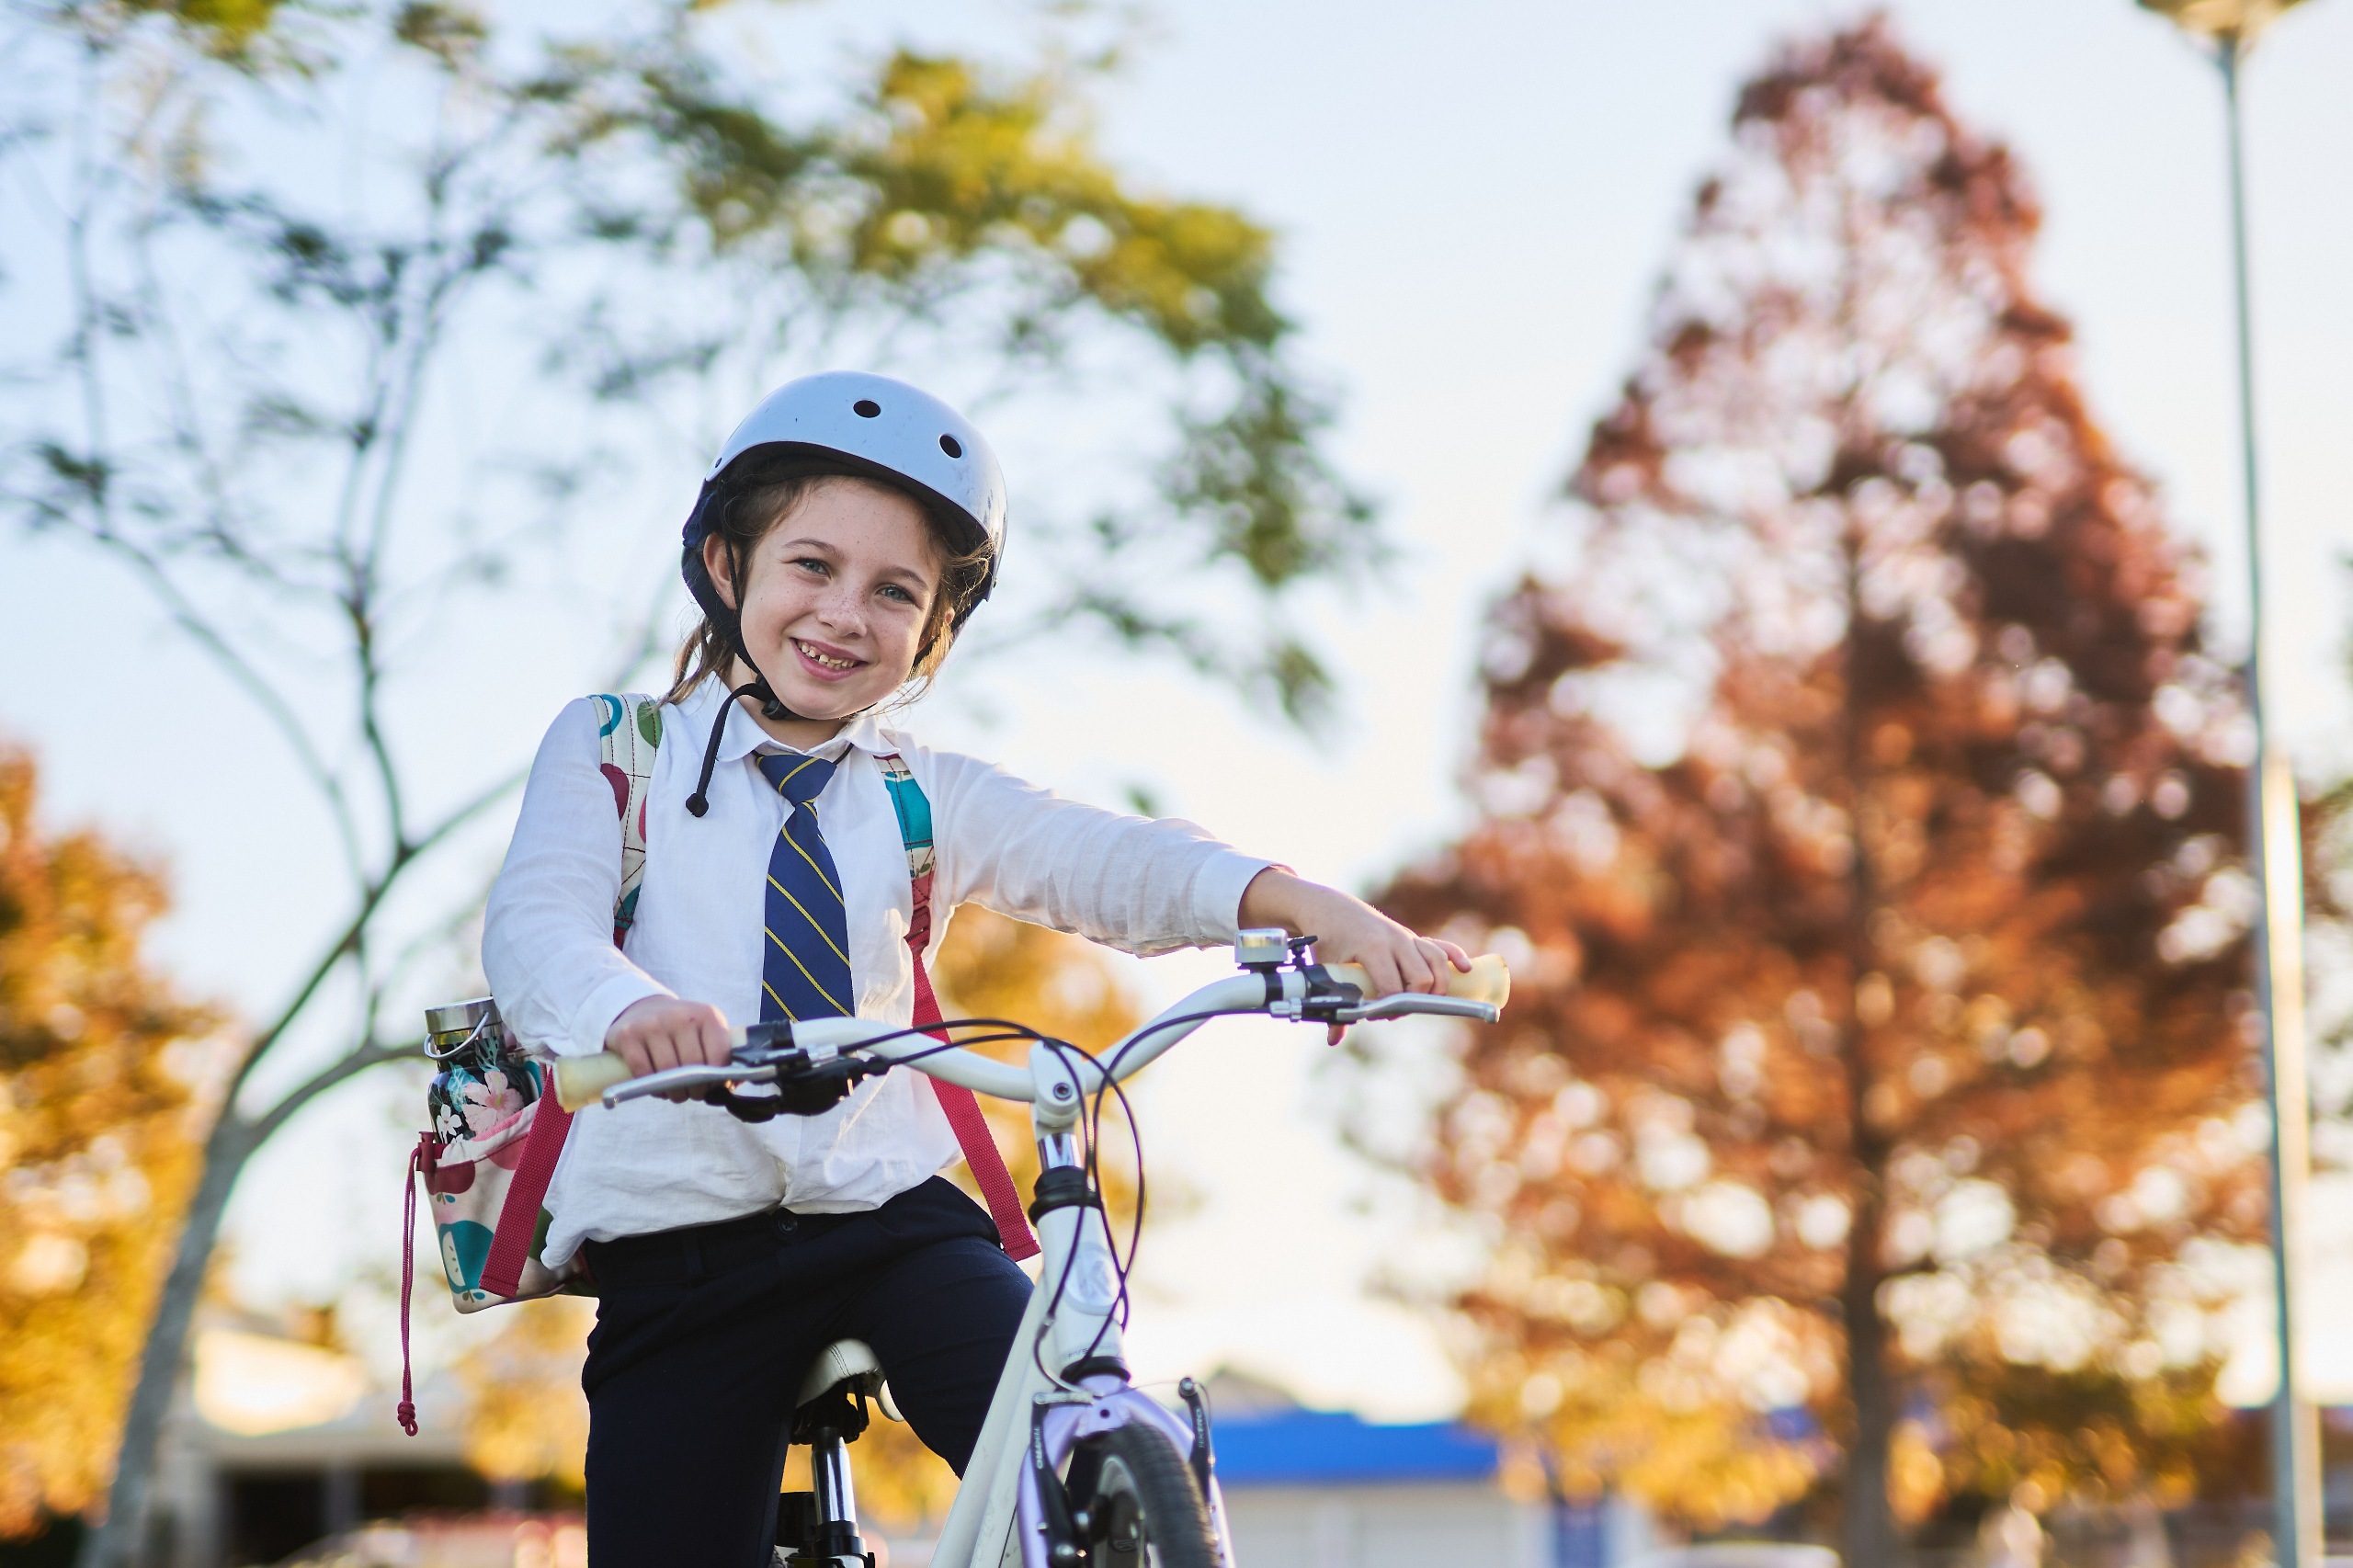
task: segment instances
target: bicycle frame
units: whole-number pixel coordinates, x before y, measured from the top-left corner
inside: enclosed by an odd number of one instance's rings
[[[1195,1434],[1157,1403],[1130,1387],[1124,1369],[1084,1378],[1084,1404],[1047,1375],[1091,1356],[1121,1357],[1118,1294],[1106,1219],[1100,1208],[1073,1207],[1046,1210],[1038,1220],[1042,1261],[1040,1277],[967,1472],[989,1481],[985,1488],[961,1487],[934,1554],[938,1564],[1004,1564],[1014,1556],[1007,1528],[1016,1526],[1023,1568],[1051,1568],[1038,1471],[1060,1471],[1076,1440],[1135,1421],[1160,1426],[1182,1449],[1190,1448]],[[1041,1045],[1031,1049],[1032,1130],[1048,1169],[1076,1164],[1071,1133],[1084,1091],[1064,1062]],[[1213,984],[1163,1017],[1264,1001],[1264,988],[1253,978]],[[1222,1499],[1212,1474],[1205,1495],[1223,1562],[1234,1562]],[[1131,1047],[1147,1062],[1199,1025],[1169,1026]],[[1030,1433],[1033,1411],[1051,1401]],[[1256,991],[1254,996],[1210,994]]]
[[[1157,1426],[1185,1452],[1196,1443],[1195,1428],[1129,1384],[1118,1314],[1122,1292],[1100,1201],[1071,1196],[1074,1184],[1051,1182],[1052,1173],[1081,1168],[1075,1136],[1086,1096],[1142,1069],[1214,1017],[1255,1014],[1342,1024],[1424,1013],[1495,1022],[1509,984],[1498,960],[1487,958],[1453,997],[1404,993],[1365,1003],[1361,972],[1310,965],[1294,956],[1292,967],[1280,969],[1281,932],[1245,933],[1244,972],[1202,987],[1136,1030],[1093,1062],[1045,1042],[1033,1045],[1026,1067],[991,1060],[876,1020],[840,1017],[791,1025],[791,1049],[803,1069],[854,1052],[904,1065],[981,1093],[1029,1103],[1041,1168],[1035,1221],[1041,1250],[1041,1270],[932,1560],[942,1568],[1060,1568],[1050,1538],[1069,1522],[1048,1501],[1040,1477],[1058,1476],[1078,1441],[1135,1423]],[[686,1066],[600,1088],[603,1102],[777,1077],[773,1063],[764,1068]],[[1197,1464],[1222,1561],[1232,1568],[1233,1552],[1216,1478]]]
[[[1195,1442],[1192,1426],[1128,1383],[1118,1312],[1120,1289],[1101,1208],[1074,1204],[1043,1210],[1036,1218],[1041,1270],[932,1561],[941,1568],[1052,1568],[1040,1471],[1059,1472],[1078,1440],[1137,1422],[1159,1426],[1184,1451]],[[1042,1173],[1079,1166],[1074,1135],[1086,1095],[1101,1087],[1102,1074],[1040,1044],[1032,1047],[1027,1070],[957,1051],[941,1051],[908,1064],[981,1092],[1029,1101]],[[1195,993],[1109,1050],[1101,1059],[1122,1079],[1186,1038],[1211,1015],[1260,1012],[1267,1006],[1267,987],[1252,973],[1221,981]],[[890,1032],[887,1026],[847,1018],[824,1020],[794,1030],[796,1043],[855,1047],[850,1037]],[[1235,1562],[1214,1475],[1205,1495],[1223,1562]],[[918,1039],[878,1043],[871,1054],[897,1058],[938,1050]],[[1059,1374],[1084,1362],[1120,1364],[1067,1381]]]

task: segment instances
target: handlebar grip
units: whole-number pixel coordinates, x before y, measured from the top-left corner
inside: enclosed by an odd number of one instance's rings
[[[1510,976],[1503,957],[1491,953],[1474,958],[1470,972],[1460,971],[1448,965],[1445,970],[1447,983],[1444,994],[1449,996],[1490,1004],[1499,1008],[1507,1003],[1510,991]],[[1333,978],[1344,983],[1354,985],[1370,996],[1373,989],[1368,973],[1358,964],[1334,963],[1324,966]]]
[[[624,1059],[614,1052],[602,1052],[592,1056],[560,1058],[553,1064],[552,1074],[555,1097],[566,1112],[576,1112],[598,1102],[606,1090],[634,1076]]]

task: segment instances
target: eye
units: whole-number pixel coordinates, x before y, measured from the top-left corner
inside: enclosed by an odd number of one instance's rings
[[[829,570],[828,563],[820,559],[805,557],[796,560],[792,564],[820,574],[825,574]]]
[[[887,584],[882,586],[881,592],[909,605],[913,605],[916,602],[913,596],[904,587],[895,584]]]

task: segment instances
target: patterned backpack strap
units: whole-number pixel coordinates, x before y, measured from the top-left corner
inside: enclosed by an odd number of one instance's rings
[[[613,916],[615,946],[621,946],[632,921],[642,881],[646,850],[645,828],[647,798],[663,727],[658,699],[642,694],[597,694],[591,699],[599,712],[600,771],[613,790],[621,833],[621,889]]]
[[[663,729],[658,699],[642,694],[598,694],[590,699],[598,708],[600,771],[613,790],[620,831],[622,881],[613,915],[615,946],[620,948],[633,919],[644,870],[646,799]],[[540,1225],[544,1198],[568,1135],[572,1117],[547,1096],[535,1105],[534,1117],[498,1219],[482,1276],[482,1288],[496,1298],[516,1296],[525,1267],[535,1257],[542,1234]]]
[[[949,1040],[924,958],[931,938],[933,886],[936,859],[930,805],[903,757],[892,754],[878,757],[898,819],[911,879],[912,910],[907,938],[915,986],[914,1026],[945,1043]],[[927,1077],[999,1232],[1006,1254],[1017,1262],[1040,1252],[1009,1172],[972,1089]]]

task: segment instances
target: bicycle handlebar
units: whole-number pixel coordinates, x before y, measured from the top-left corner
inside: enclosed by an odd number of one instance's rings
[[[1104,1053],[1113,1077],[1125,1080],[1195,1030],[1211,1017],[1264,1013],[1297,1018],[1317,1017],[1344,1024],[1415,1015],[1449,1016],[1493,1023],[1509,995],[1509,976],[1502,958],[1489,953],[1476,960],[1468,974],[1448,969],[1446,995],[1400,992],[1368,1002],[1330,998],[1311,1011],[1302,971],[1249,972],[1216,982],[1188,996]],[[940,1079],[1002,1098],[1027,1101],[1036,1094],[1029,1068],[991,1059],[888,1023],[855,1017],[833,1017],[792,1025],[793,1071],[801,1073],[856,1051],[890,1064],[900,1062]],[[783,1064],[777,1061],[679,1067],[636,1077],[618,1053],[557,1059],[552,1071],[554,1096],[566,1112],[644,1096],[776,1080]],[[1371,989],[1367,972],[1352,963],[1322,966],[1322,976],[1361,995]],[[1100,1090],[1105,1074],[1091,1063],[1080,1062],[1076,1070],[1084,1093]],[[749,1043],[746,1029],[730,1030],[738,1052]]]

